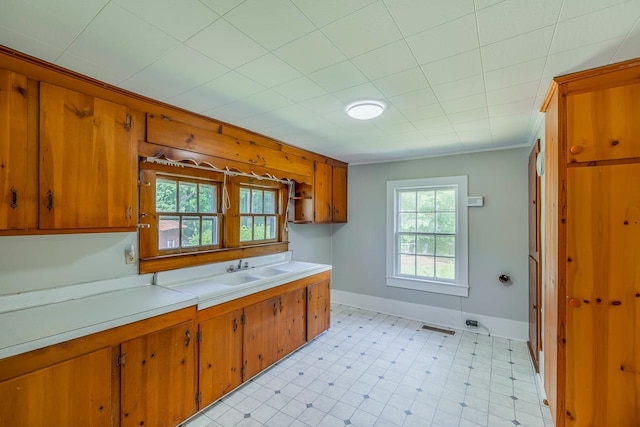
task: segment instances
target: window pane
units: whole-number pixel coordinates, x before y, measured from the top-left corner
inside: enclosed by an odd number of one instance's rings
[[[215,186],[209,185],[199,184],[199,212],[204,213],[212,213],[216,212],[217,198],[216,196],[217,190]]]
[[[436,255],[438,256],[455,257],[455,236],[436,236]]]
[[[440,213],[440,212],[436,214],[436,232],[441,233],[455,233],[456,231],[455,225],[456,215],[454,212]]]
[[[435,255],[435,241],[434,236],[417,236],[417,253],[424,255]]]
[[[163,179],[157,179],[156,184],[156,212],[177,212],[177,182]]]
[[[266,238],[269,239],[276,239],[277,235],[276,233],[277,229],[277,225],[276,218],[275,216],[269,216],[268,218],[267,216],[266,231]]]
[[[416,213],[399,213],[400,219],[400,227],[399,231],[404,232],[416,232]]]
[[[435,212],[435,191],[421,191],[417,193],[417,212]]]
[[[417,213],[417,231],[424,233],[431,233],[435,232],[435,214],[431,213]]]
[[[416,270],[415,265],[415,256],[411,255],[400,255],[399,260],[400,258],[399,269],[399,274],[408,275],[415,275]]]
[[[177,248],[179,247],[180,231],[180,217],[176,216],[159,216],[158,237],[158,249],[166,249]]]
[[[434,257],[426,256],[417,256],[417,275],[420,276],[430,277],[434,277],[434,265],[435,261]]]
[[[264,240],[265,238],[265,217],[259,216],[255,217],[254,218],[254,235],[253,239],[256,240]]]
[[[240,213],[250,213],[250,190],[245,188],[241,188],[240,191]]]
[[[202,245],[218,245],[218,217],[202,217]]]
[[[197,210],[197,186],[195,183],[179,182],[179,201],[178,212],[195,213]]]
[[[435,268],[436,272],[436,277],[454,280],[455,278],[455,258],[436,258],[436,264]]]
[[[263,191],[261,190],[252,190],[251,193],[251,213],[257,214],[262,213],[263,213]]]
[[[264,191],[264,210],[263,212],[267,214],[274,214],[275,212],[275,192],[271,191]]]
[[[249,241],[253,240],[252,234],[253,222],[253,218],[246,216],[240,216],[240,241]]]
[[[399,193],[399,200],[400,212],[416,212],[416,193],[412,191],[403,191]]]
[[[456,194],[456,190],[450,189],[452,190],[441,190],[437,191],[436,198],[436,208],[438,212],[445,211],[455,211]]]
[[[400,235],[399,243],[400,245],[400,251],[401,253],[410,254],[415,254],[415,235]]]
[[[182,217],[182,247],[192,247],[200,245],[200,217]]]

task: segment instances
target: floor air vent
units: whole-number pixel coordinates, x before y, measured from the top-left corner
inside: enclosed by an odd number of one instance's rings
[[[446,334],[450,335],[454,335],[456,331],[444,329],[428,325],[423,325],[422,328],[423,329],[432,331]]]

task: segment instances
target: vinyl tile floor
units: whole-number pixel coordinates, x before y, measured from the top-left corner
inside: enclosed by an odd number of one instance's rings
[[[459,330],[453,335],[425,330],[420,322],[342,305],[333,304],[331,328],[314,340],[260,374],[183,424],[183,427],[284,426],[342,427],[347,426],[375,427],[400,426],[433,427],[467,427],[476,426],[505,427],[521,426],[542,427],[553,426],[549,409],[543,404],[526,343]]]

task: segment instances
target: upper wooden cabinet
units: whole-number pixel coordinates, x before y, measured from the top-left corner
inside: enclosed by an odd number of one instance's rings
[[[137,146],[135,126],[142,124],[128,107],[42,82],[40,88],[39,227],[45,229],[130,228],[136,225],[137,161]]]
[[[27,155],[28,151],[27,138],[27,80],[25,76],[0,69],[0,198],[0,230],[26,228],[27,197],[26,193],[27,185]]]
[[[333,166],[329,164],[320,162],[315,162],[314,187],[314,223],[339,223],[347,221],[347,168],[342,166]]]
[[[568,163],[601,160],[607,160],[640,157],[640,83],[568,95],[566,99],[567,105],[567,158]]]
[[[334,223],[347,223],[347,167],[337,166],[333,166],[332,171],[332,183],[333,217],[332,219]]]

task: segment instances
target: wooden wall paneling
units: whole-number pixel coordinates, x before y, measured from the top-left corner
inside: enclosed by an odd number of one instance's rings
[[[594,167],[573,167],[568,170],[568,220],[567,288],[567,356],[566,397],[566,424],[580,426],[633,425],[640,420],[640,337],[637,332],[640,327],[640,299],[636,296],[640,289],[640,268],[628,268],[637,264],[637,257],[640,252],[640,187],[628,184],[637,180],[640,175],[640,163]]]
[[[28,156],[29,152],[28,139],[28,86],[26,77],[16,73],[0,69],[0,162],[1,166],[0,171],[0,229],[23,229],[27,227],[27,211],[33,209],[27,190],[27,182],[35,178],[28,176]]]
[[[333,178],[332,166],[328,164],[320,162],[315,162],[314,169],[314,223],[331,223],[333,219],[333,199],[332,176]]]
[[[141,166],[139,173],[139,212],[138,222],[141,226],[138,230],[139,252],[140,259],[154,256],[158,250],[158,223],[159,219],[156,213],[155,198],[151,196],[155,194],[156,182],[156,170],[145,169]]]

